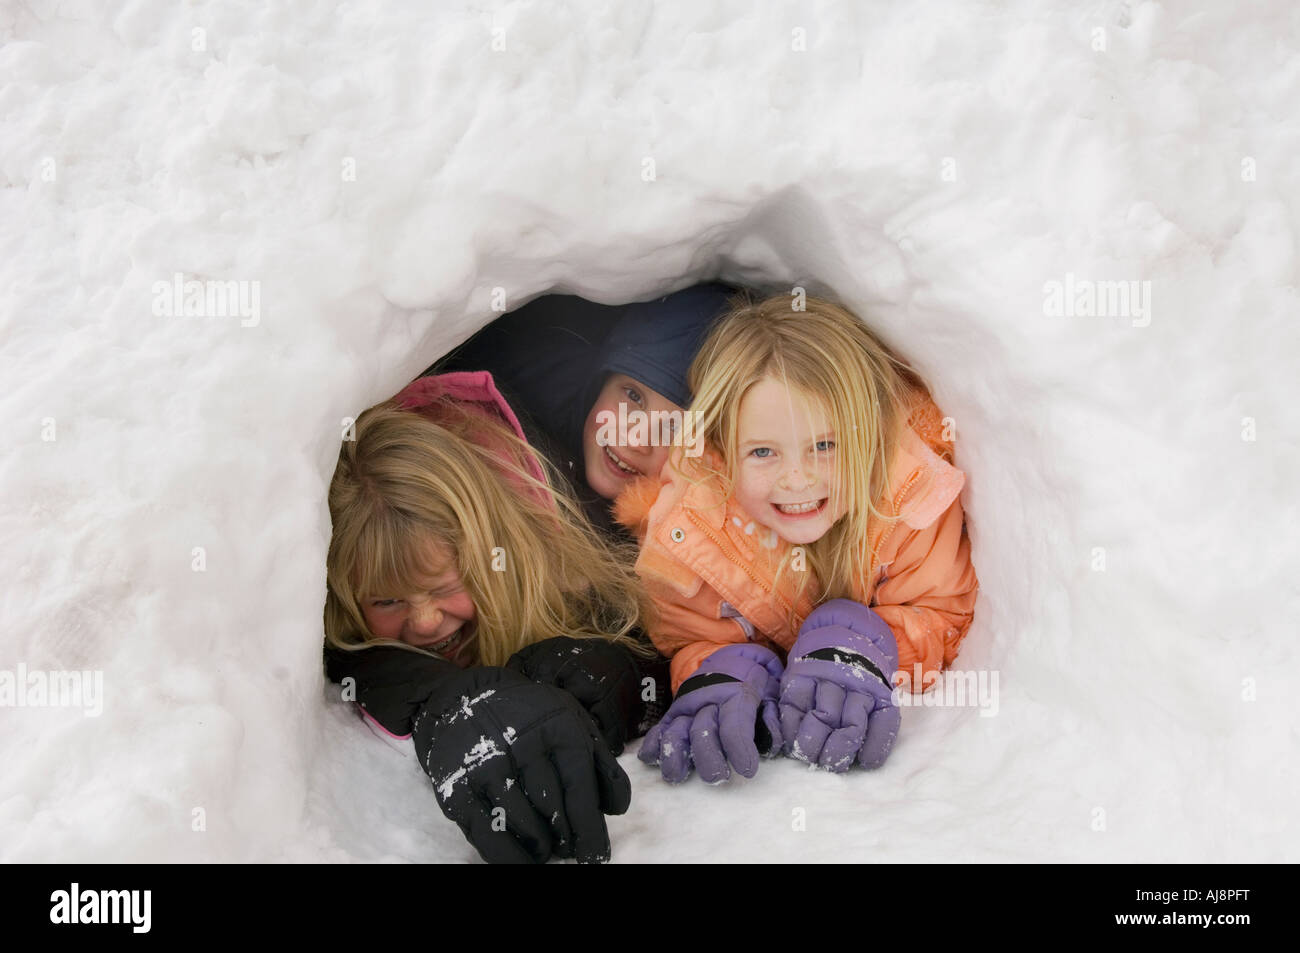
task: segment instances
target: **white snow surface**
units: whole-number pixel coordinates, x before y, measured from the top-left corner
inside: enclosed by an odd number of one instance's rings
[[[958,667],[999,673],[999,708],[908,708],[897,747],[882,770],[834,776],[788,760],[764,762],[755,780],[669,786],[627,752],[634,805],[610,823],[614,861],[1300,861],[1297,705],[1297,230],[1300,212],[1300,7],[1289,3],[914,0],[908,3],[446,3],[31,0],[0,5],[0,411],[10,436],[0,459],[1,670],[102,670],[105,709],[0,707],[0,859],[8,861],[475,861],[478,856],[441,812],[408,742],[383,744],[324,681],[320,660],[329,482],[345,418],[386,397],[493,317],[492,289],[504,288],[510,308],[551,289],[610,302],[642,300],[713,276],[788,292],[793,285],[840,297],[922,370],[955,427],[981,598]],[[261,320],[156,315],[154,285],[188,279],[258,283]],[[1047,315],[1045,285],[1068,280],[1150,282],[1151,319]]]

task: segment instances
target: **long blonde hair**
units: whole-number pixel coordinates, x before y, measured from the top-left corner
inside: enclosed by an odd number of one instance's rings
[[[328,498],[333,530],[327,558],[327,595],[324,616],[327,643],[341,649],[358,649],[377,644],[396,645],[431,654],[398,641],[376,639],[367,626],[360,605],[365,598],[414,591],[416,580],[447,568],[429,566],[431,541],[453,553],[453,562],[476,609],[475,664],[502,665],[525,644],[556,636],[603,637],[625,642],[636,651],[641,643],[630,635],[640,619],[643,596],[630,559],[594,531],[551,467],[503,424],[474,413],[448,397],[433,408],[436,418],[386,402],[363,412],[355,423],[354,439],[343,441]],[[545,483],[530,473],[529,461],[542,463]]]
[[[893,521],[899,517],[889,509],[889,471],[913,389],[921,380],[850,312],[829,300],[807,297],[805,311],[794,310],[791,297],[779,294],[757,302],[742,293],[713,327],[690,368],[689,377],[699,429],[709,448],[721,457],[721,467],[709,464],[707,454],[678,467],[690,480],[716,479],[728,497],[734,492],[738,461],[740,404],[751,387],[770,375],[822,403],[834,429],[836,447],[833,509],[845,505],[845,513],[820,540],[802,547],[809,572],[801,572],[796,594],[803,595],[811,575],[818,586],[817,601],[862,593],[871,567],[866,545],[872,521]],[[787,545],[776,575],[788,570],[793,550]]]

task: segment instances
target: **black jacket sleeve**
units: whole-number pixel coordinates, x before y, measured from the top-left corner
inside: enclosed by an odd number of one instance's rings
[[[333,682],[343,684],[355,701],[390,733],[401,736],[410,736],[415,719],[429,698],[462,670],[451,662],[398,648],[379,646],[349,652],[326,645],[323,653],[327,677]],[[560,666],[538,664],[550,655],[535,655],[541,646],[561,643],[559,639],[526,647],[510,665],[535,680],[557,685],[578,696],[588,710],[600,702],[614,706],[620,717],[606,720],[607,726],[617,723],[618,729],[610,745],[617,751],[623,742],[642,735],[661,718],[671,700],[667,660],[656,653],[650,658],[636,656],[620,647],[614,650],[635,673],[630,677],[634,692],[622,687],[606,699],[606,693],[595,687],[589,699],[581,688],[583,679],[591,680],[579,665],[574,667],[578,679],[559,678]],[[603,681],[606,673],[601,670],[593,676],[596,685]]]
[[[395,735],[406,736],[411,734],[413,721],[425,702],[440,684],[460,670],[451,662],[395,647],[377,646],[353,651],[343,650],[325,645],[324,660],[327,678],[352,690],[351,697],[387,730]]]

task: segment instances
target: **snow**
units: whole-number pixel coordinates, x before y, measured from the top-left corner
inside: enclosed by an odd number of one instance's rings
[[[495,690],[488,689],[472,698],[462,695],[460,707],[454,712],[447,715],[445,720],[448,724],[453,723],[462,717],[469,718],[473,716],[474,712],[473,705],[495,694]]]
[[[444,801],[451,798],[456,783],[467,778],[469,773],[489,759],[506,755],[496,745],[494,741],[483,736],[463,757],[463,765],[434,783],[440,797]]]
[[[7,861],[474,861],[477,855],[440,811],[414,755],[375,741],[320,672],[327,485],[346,419],[387,396],[491,318],[493,288],[514,306],[550,288],[608,302],[644,299],[709,277],[838,295],[923,370],[955,425],[981,596],[959,666],[999,676],[995,717],[978,707],[907,707],[897,747],[881,770],[833,775],[786,759],[764,763],[755,779],[669,786],[627,751],[633,808],[610,822],[614,861],[873,860],[1300,861],[1293,803],[1300,746],[1294,697],[1297,619],[1297,226],[1300,222],[1300,11],[1283,0],[1246,6],[1178,2],[654,3],[377,4],[37,0],[0,9],[0,414],[12,434],[0,460],[0,669],[102,671],[102,708],[0,708],[0,859]],[[1066,282],[1150,282],[1147,315],[1051,314],[1050,295]],[[189,316],[167,287],[176,278],[234,285],[226,303]]]

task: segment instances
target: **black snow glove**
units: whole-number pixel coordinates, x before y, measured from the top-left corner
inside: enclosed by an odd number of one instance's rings
[[[594,719],[607,746],[614,755],[622,755],[625,742],[633,737],[644,716],[645,704],[642,700],[641,672],[631,651],[619,644],[602,639],[555,637],[527,646],[514,654],[505,665],[537,682],[555,686],[571,694]]]
[[[572,696],[556,687],[537,683],[510,669],[476,666],[442,679],[414,719],[413,738],[420,762],[431,778],[439,805],[487,862],[544,862],[552,857],[575,857],[581,862],[608,861],[611,851],[604,815],[623,814],[631,799],[630,780],[607,749],[593,721]]]

